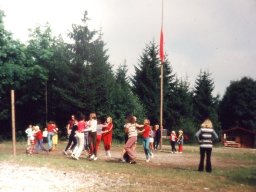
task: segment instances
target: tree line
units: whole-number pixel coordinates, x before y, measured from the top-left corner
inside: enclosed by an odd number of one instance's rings
[[[17,130],[21,135],[29,123],[39,123],[43,128],[48,120],[55,120],[59,127],[64,129],[70,115],[78,111],[85,113],[95,112],[102,117],[109,115],[113,118],[115,126],[114,137],[119,140],[123,140],[123,126],[127,113],[134,113],[140,122],[146,117],[150,119],[152,125],[159,123],[160,105],[160,78],[159,46],[153,41],[149,42],[142,51],[133,75],[128,76],[127,62],[121,63],[114,72],[112,64],[108,60],[109,56],[101,31],[90,30],[88,26],[89,21],[87,12],[85,11],[80,24],[72,24],[72,30],[68,35],[69,41],[65,42],[61,36],[54,36],[49,25],[30,30],[30,35],[26,45],[12,38],[12,34],[5,29],[3,20],[4,12],[0,10],[0,137],[10,138],[11,133],[10,90],[15,89],[16,123]],[[164,86],[163,126],[168,130],[177,130],[181,129],[192,139],[200,124],[207,117],[211,118],[217,132],[235,126],[240,126],[256,132],[256,81],[248,76],[239,80],[231,82],[223,97],[213,95],[214,81],[208,71],[200,71],[193,88],[187,80],[179,79],[173,70],[167,55],[165,55],[163,80]]]

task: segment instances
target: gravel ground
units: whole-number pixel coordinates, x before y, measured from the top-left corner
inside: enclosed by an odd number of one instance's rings
[[[44,167],[41,168],[37,167],[21,166],[14,164],[6,163],[0,164],[0,192],[15,192],[26,191],[24,192],[45,191],[51,192],[60,191],[64,192],[66,191],[70,192],[75,191],[104,191],[108,188],[112,186],[113,188],[117,183],[119,186],[125,184],[122,178],[114,181],[106,177],[104,178],[98,175],[91,172],[89,173],[80,173],[72,171],[73,172],[65,172],[51,169]]]
[[[106,176],[103,176],[96,173],[91,172],[82,172],[84,173],[73,171],[66,172],[64,171],[51,169],[46,167],[41,167],[23,166],[16,164],[8,162],[0,163],[0,192],[18,192],[23,191],[27,192],[42,191],[56,192],[63,191],[61,192],[84,191],[90,191],[105,192],[110,190],[113,191],[118,191],[119,186],[127,186],[132,184],[126,182],[124,177],[118,175],[115,180],[112,179]],[[165,165],[163,164],[167,163],[173,163],[174,159],[170,157],[170,153],[160,153],[155,155],[150,164],[157,166]],[[144,152],[139,152],[141,153],[137,153],[138,157],[138,164],[145,163],[145,156]],[[120,150],[116,151],[112,151],[112,160],[117,162],[120,157]],[[63,156],[62,151],[57,151],[48,155],[52,155]],[[100,149],[99,159],[104,159],[105,155],[104,152]],[[183,155],[181,154],[176,154],[177,158]]]

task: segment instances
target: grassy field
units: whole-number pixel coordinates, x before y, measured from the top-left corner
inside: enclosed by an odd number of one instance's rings
[[[171,154],[169,145],[164,145],[162,151],[155,152],[155,157],[148,163],[145,162],[145,156],[141,145],[138,145],[137,150],[138,157],[137,164],[133,165],[119,162],[119,160],[123,145],[114,144],[112,151],[112,158],[108,160],[104,159],[103,147],[100,148],[99,157],[98,161],[90,161],[85,158],[76,161],[66,157],[61,153],[66,144],[65,142],[59,143],[57,151],[52,152],[47,155],[46,153],[36,154],[31,156],[24,153],[25,143],[22,142],[17,144],[17,154],[14,158],[12,154],[12,146],[11,142],[4,142],[0,144],[0,163],[9,163],[22,166],[46,167],[55,170],[61,170],[66,172],[73,171],[88,173],[92,172],[97,174],[104,178],[113,179],[112,187],[104,190],[105,191],[146,191],[148,192],[159,191],[224,191],[236,192],[256,191],[256,149],[242,149],[218,147],[214,148],[212,156],[213,172],[209,174],[205,172],[198,172],[197,168],[199,160],[199,151],[198,146],[190,146],[184,145],[184,154]],[[122,181],[121,183],[114,181]],[[85,189],[80,190],[85,192]]]

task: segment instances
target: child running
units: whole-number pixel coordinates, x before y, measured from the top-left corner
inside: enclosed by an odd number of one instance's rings
[[[102,136],[103,141],[104,145],[105,153],[107,158],[110,158],[111,156],[110,150],[112,142],[112,132],[113,126],[112,119],[109,115],[109,117],[107,117],[107,125],[103,127]]]
[[[34,128],[35,132],[36,148],[36,153],[39,153],[40,150],[44,151],[48,153],[48,150],[46,150],[43,144],[43,137],[42,132],[39,127],[39,126],[36,125]]]
[[[72,153],[74,149],[77,144],[77,138],[75,136],[77,129],[77,121],[74,116],[74,120],[75,119],[73,124],[70,130],[71,130],[70,135],[69,133],[68,143],[64,151],[63,150],[63,154],[68,155],[68,153]]]
[[[135,151],[137,140],[137,127],[143,127],[143,125],[138,125],[136,122],[136,117],[135,117],[131,115],[127,118],[128,122],[129,123],[125,124],[125,132],[128,133],[128,139],[125,145],[125,151],[129,157],[129,162],[130,164],[134,164],[136,163],[135,158],[136,160],[136,155]],[[124,161],[123,158],[122,156],[122,161]]]
[[[85,118],[83,114],[82,113],[78,113],[77,117],[76,115],[77,122],[78,120],[77,125],[77,129],[76,133],[77,139],[77,144],[71,155],[72,158],[78,160],[79,160],[79,158],[84,148],[84,133],[86,126],[87,128],[87,122],[83,119]]]
[[[149,135],[151,130],[150,123],[149,119],[145,119],[144,122],[144,127],[142,131],[139,131],[139,133],[142,133],[143,142],[143,146],[146,157],[146,162],[149,162],[150,160],[150,156],[151,158],[152,154],[149,148]]]

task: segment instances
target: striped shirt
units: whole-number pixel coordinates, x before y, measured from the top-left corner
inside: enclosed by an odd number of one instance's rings
[[[134,123],[135,124],[128,123],[126,125],[125,123],[125,128],[129,129],[128,130],[128,138],[133,137],[137,137],[137,133],[136,124]]]
[[[200,131],[199,129],[195,135],[200,145],[200,148],[212,148],[213,144],[213,140],[216,139],[218,139],[218,136],[215,131],[211,128],[201,128]]]

